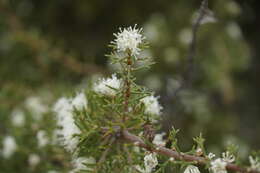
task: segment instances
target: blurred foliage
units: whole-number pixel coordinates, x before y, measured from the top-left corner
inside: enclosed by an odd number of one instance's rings
[[[259,125],[260,101],[258,95],[259,81],[256,73],[259,68],[255,63],[260,61],[255,60],[256,52],[251,52],[258,47],[248,43],[258,43],[254,36],[254,26],[245,23],[254,17],[254,10],[250,6],[254,1],[243,2],[237,3],[231,0],[210,1],[210,9],[214,12],[217,22],[203,24],[198,32],[197,54],[195,60],[195,69],[192,75],[193,79],[192,86],[180,92],[177,98],[173,97],[174,90],[179,86],[187,64],[186,57],[191,35],[191,22],[200,4],[198,0],[187,1],[179,0],[151,1],[104,1],[100,0],[74,1],[62,0],[64,1],[0,0],[0,15],[0,82],[1,86],[0,95],[0,142],[4,136],[10,135],[16,137],[22,154],[13,157],[14,161],[1,159],[0,166],[4,172],[12,172],[25,169],[27,157],[30,153],[37,152],[44,161],[42,168],[25,170],[21,172],[45,172],[60,164],[51,164],[49,156],[41,155],[44,151],[34,148],[34,139],[36,131],[30,128],[32,120],[26,119],[29,123],[22,128],[17,129],[10,124],[10,114],[22,105],[29,96],[43,96],[47,91],[53,100],[62,93],[71,91],[75,87],[80,88],[86,86],[86,81],[91,79],[93,75],[105,75],[118,68],[108,63],[104,55],[108,53],[107,46],[113,37],[112,33],[116,32],[118,27],[132,25],[136,23],[144,28],[144,33],[151,44],[151,51],[145,52],[145,54],[155,58],[156,63],[151,70],[138,73],[139,83],[144,84],[161,95],[160,99],[164,107],[163,131],[167,131],[173,125],[181,129],[179,141],[184,150],[190,147],[192,138],[202,132],[207,139],[206,143],[211,150],[218,153],[232,141],[239,146],[239,153],[242,158],[252,149],[259,149],[260,143],[259,133],[260,129]],[[40,121],[41,126],[47,131],[53,129],[53,120]],[[54,148],[50,147],[45,151],[52,153]],[[245,24],[242,31],[238,22]],[[11,164],[12,170],[5,166]]]

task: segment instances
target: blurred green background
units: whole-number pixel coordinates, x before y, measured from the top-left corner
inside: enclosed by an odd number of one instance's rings
[[[260,86],[259,76],[260,72],[260,21],[258,12],[260,5],[256,0],[239,1],[229,0],[209,0],[209,7],[214,13],[217,20],[213,23],[206,23],[201,26],[198,35],[197,54],[195,58],[195,69],[192,76],[192,86],[180,92],[178,97],[174,97],[173,92],[180,84],[185,67],[188,47],[191,39],[191,24],[195,14],[202,2],[198,0],[156,0],[152,1],[100,0],[58,0],[54,1],[24,0],[0,0],[0,127],[0,151],[4,146],[3,142],[6,136],[13,136],[17,144],[17,148],[14,154],[7,158],[0,158],[0,172],[6,173],[23,172],[47,172],[53,170],[64,172],[69,168],[67,161],[69,156],[60,148],[50,143],[43,148],[37,147],[37,133],[41,130],[46,131],[50,140],[54,129],[53,118],[50,112],[52,104],[58,97],[74,90],[86,87],[89,80],[97,76],[110,74],[117,71],[117,67],[110,64],[104,54],[108,54],[110,50],[107,46],[114,38],[113,33],[118,32],[119,27],[133,26],[135,24],[143,28],[145,35],[151,46],[149,51],[143,53],[152,57],[156,63],[151,69],[136,74],[140,84],[144,84],[158,95],[164,108],[163,113],[162,130],[166,131],[173,125],[181,130],[180,135],[180,145],[184,151],[192,145],[192,137],[198,136],[201,131],[206,138],[206,142],[209,151],[219,153],[232,142],[238,145],[240,158],[246,159],[250,151],[260,149],[260,94],[258,90]],[[26,123],[18,127],[13,123],[18,109],[25,117]],[[38,106],[43,109],[43,117],[34,119],[36,113],[32,109]],[[32,154],[37,154],[40,161],[36,164],[29,159]]]

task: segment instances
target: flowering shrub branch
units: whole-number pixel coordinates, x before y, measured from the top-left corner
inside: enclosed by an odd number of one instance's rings
[[[109,78],[102,78],[92,84],[84,91],[79,92],[72,97],[62,98],[55,104],[54,111],[57,115],[57,123],[59,127],[57,130],[57,135],[65,149],[72,154],[74,166],[73,172],[85,171],[86,172],[127,172],[140,173],[165,172],[168,166],[177,166],[186,167],[184,173],[200,173],[199,168],[194,165],[204,165],[204,167],[213,173],[227,173],[228,170],[239,172],[256,173],[260,173],[260,166],[258,158],[250,157],[250,167],[244,168],[235,164],[236,159],[236,152],[232,148],[223,153],[222,157],[214,159],[215,154],[211,153],[207,154],[204,145],[205,139],[201,136],[194,138],[195,144],[189,152],[184,153],[180,151],[177,140],[177,136],[178,130],[172,129],[168,135],[164,134],[156,134],[156,131],[161,128],[158,122],[161,118],[162,105],[160,106],[158,99],[154,94],[145,87],[138,85],[135,81],[134,73],[138,70],[150,67],[153,63],[151,58],[143,57],[142,51],[148,47],[145,38],[142,34],[142,29],[138,29],[136,26],[120,29],[111,45],[113,49],[112,53],[108,56],[113,64],[120,64],[120,71]],[[194,39],[192,45],[191,52],[195,52],[196,32],[207,7],[207,0],[203,1],[198,20],[194,26]],[[188,61],[192,64],[193,58],[191,54]],[[166,135],[167,139],[163,140]]]

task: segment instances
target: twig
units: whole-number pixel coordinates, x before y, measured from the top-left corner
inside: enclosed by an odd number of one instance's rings
[[[101,165],[105,160],[107,155],[111,148],[111,145],[115,142],[116,138],[114,136],[112,137],[111,138],[108,145],[106,149],[102,154],[100,159],[99,160],[97,164],[97,166],[95,170],[97,172],[99,169]]]
[[[185,88],[190,86],[192,82],[192,78],[194,70],[194,58],[196,54],[196,53],[197,33],[200,26],[201,22],[206,15],[207,14],[208,6],[208,0],[203,0],[199,10],[199,14],[197,20],[193,23],[192,30],[192,39],[189,48],[187,58],[187,65],[185,71],[184,70],[183,80],[181,84],[173,93],[173,97],[177,97],[178,93]]]
[[[196,164],[200,165],[204,165],[207,164],[208,161],[209,160],[203,157],[195,156],[187,154],[177,152],[177,151],[172,150],[165,147],[152,148],[146,144],[145,143],[142,139],[137,136],[132,134],[128,131],[127,130],[123,130],[122,133],[122,138],[126,140],[128,142],[136,145],[149,151],[154,152],[158,154],[167,156],[171,158],[171,157],[177,160],[179,160],[196,163]],[[255,170],[251,170],[237,166],[238,165],[228,163],[226,167],[227,170],[239,172],[244,173],[260,173],[260,172]]]

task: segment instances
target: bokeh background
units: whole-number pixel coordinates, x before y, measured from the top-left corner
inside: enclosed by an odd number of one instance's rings
[[[198,136],[201,131],[206,139],[208,151],[219,153],[232,143],[237,144],[240,158],[246,159],[251,150],[260,150],[260,82],[259,78],[260,70],[260,17],[258,12],[260,6],[257,0],[210,0],[209,7],[214,13],[216,21],[203,24],[200,28],[198,35],[197,53],[194,61],[195,69],[192,75],[192,85],[179,93],[178,97],[174,97],[174,91],[179,86],[187,64],[186,60],[188,47],[191,40],[191,24],[201,2],[197,0],[163,0],[145,1],[133,0],[129,1],[123,0],[106,1],[100,0],[58,0],[54,1],[22,0],[0,0],[0,168],[0,172],[7,173],[24,173],[31,172],[44,173],[65,172],[70,169],[69,156],[52,140],[55,132],[54,118],[51,112],[52,105],[58,97],[85,87],[89,81],[98,76],[105,76],[117,71],[117,67],[110,64],[104,54],[108,54],[110,50],[107,46],[113,38],[113,33],[118,32],[118,27],[127,27],[136,24],[144,29],[144,34],[150,43],[150,49],[143,54],[153,57],[156,64],[150,69],[137,73],[138,83],[145,85],[160,96],[160,100],[164,108],[163,112],[162,130],[167,131],[173,125],[181,130],[179,137],[180,147],[186,151],[192,144],[192,137]]]

